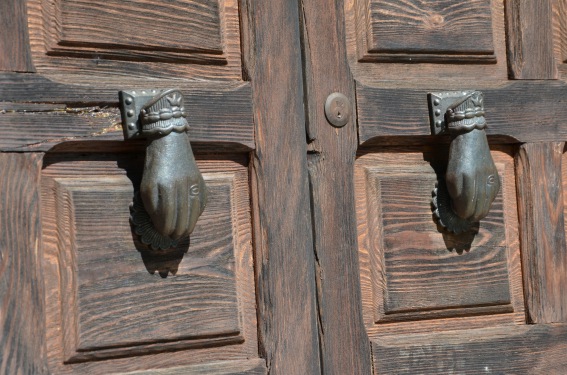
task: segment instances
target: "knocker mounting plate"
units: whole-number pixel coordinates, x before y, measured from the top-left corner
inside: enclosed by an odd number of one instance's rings
[[[119,92],[119,105],[121,113],[121,117],[123,126],[124,138],[126,140],[140,138],[142,138],[141,132],[140,115],[142,108],[150,99],[163,90],[155,89],[150,89],[148,90],[124,90]]]
[[[448,129],[445,115],[449,107],[462,97],[466,97],[474,92],[473,90],[463,91],[452,91],[429,93],[428,96],[429,112],[432,135],[437,135],[448,134]]]

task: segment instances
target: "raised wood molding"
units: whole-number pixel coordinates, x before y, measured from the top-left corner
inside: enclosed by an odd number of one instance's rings
[[[31,49],[30,50],[26,6],[26,0],[12,0],[0,2],[0,71],[27,72],[34,72],[35,70],[32,60]]]
[[[527,313],[528,320],[533,323],[548,323],[567,322],[567,260],[565,235],[563,177],[562,160],[564,156],[564,142],[555,142],[551,143],[528,143],[521,146],[516,159],[517,181],[519,199],[518,209],[519,215],[523,218],[521,230],[522,256]]]
[[[43,279],[40,213],[40,198],[39,187],[42,153],[0,153],[0,206],[0,362],[0,374],[44,375],[48,373],[45,363],[46,358],[45,341],[45,305]]]
[[[360,62],[465,63],[496,63],[493,38],[492,0],[476,0],[465,2],[455,2],[450,6],[445,2],[427,2],[412,0],[401,2],[394,0],[381,1],[371,0],[356,0],[358,57]]]
[[[474,86],[484,93],[486,116],[488,124],[486,131],[488,135],[498,137],[500,143],[533,142],[567,140],[567,126],[563,119],[567,117],[567,107],[559,98],[567,97],[567,85],[559,81],[554,82],[530,81],[525,80],[508,82],[496,87]],[[431,135],[427,98],[427,92],[439,91],[439,87],[421,88],[384,88],[369,86],[357,81],[357,101],[359,132],[359,143],[364,144],[391,144],[406,145],[410,142],[422,143],[436,140],[429,137],[415,137]],[[439,141],[444,142],[443,137],[438,137]]]
[[[553,17],[552,0],[525,1],[521,0],[505,0],[507,35],[508,63],[510,79],[557,79],[558,73],[555,61],[553,39]]]

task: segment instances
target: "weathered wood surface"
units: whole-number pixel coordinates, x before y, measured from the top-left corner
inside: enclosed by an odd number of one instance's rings
[[[20,151],[33,150],[48,150],[59,143],[72,141],[123,140],[120,112],[117,107],[118,99],[118,91],[126,87],[101,87],[69,85],[56,83],[36,75],[2,74],[0,80],[0,150]],[[250,85],[246,83],[221,84],[208,82],[204,84],[179,85],[184,94],[190,127],[189,134],[192,143],[207,143],[234,150],[245,151],[254,149],[254,131]],[[173,84],[161,82],[157,84],[158,88]]]
[[[556,79],[558,75],[554,53],[552,25],[552,0],[527,1],[521,0],[506,0],[505,4],[506,8],[507,41],[509,74],[512,79]]]
[[[347,49],[347,57],[353,76],[366,84],[383,87],[406,83],[413,87],[429,82],[434,82],[444,89],[451,88],[458,89],[466,79],[475,82],[483,81],[489,84],[497,80],[506,80],[508,75],[506,61],[506,38],[504,20],[504,2],[499,0],[480,0],[468,1],[446,0],[441,1],[393,0],[344,0]],[[373,41],[374,26],[377,32]],[[382,48],[370,52],[375,47]]]
[[[567,125],[563,119],[567,117],[567,85],[560,82],[532,81],[516,81],[497,87],[482,88],[471,83],[462,89],[473,87],[483,92],[488,127],[486,131],[489,136],[499,136],[499,142],[507,143],[567,140]],[[405,145],[410,140],[408,136],[427,136],[431,135],[427,97],[427,92],[444,91],[437,88],[409,89],[386,89],[367,86],[357,81],[357,99],[360,143],[384,143]],[[424,142],[436,142],[443,141],[443,137],[421,139]]]
[[[521,235],[524,282],[528,321],[535,323],[546,323],[567,322],[567,261],[564,214],[564,184],[567,179],[562,178],[563,141],[551,143],[529,143],[521,146],[516,159],[517,183],[519,198],[519,215],[522,219]]]
[[[206,364],[178,367],[163,369],[155,368],[150,370],[146,370],[123,373],[116,375],[185,375],[189,374],[194,375],[263,375],[268,374],[265,365],[265,361],[261,359],[256,359],[254,360],[228,361],[220,361]]]
[[[115,0],[74,1],[64,0],[55,2],[46,0],[28,0],[28,7],[31,50],[37,71],[50,76],[64,74],[63,80],[86,84],[115,81],[123,81],[126,76],[132,80],[147,81],[148,77],[181,80],[195,79],[200,80],[220,79],[237,81],[242,79],[241,53],[238,4],[238,0],[207,1],[201,0],[149,1],[127,2]]]
[[[50,370],[54,373],[68,374],[79,373],[98,374],[149,369],[157,366],[166,367],[229,360],[256,359],[258,350],[251,235],[251,225],[246,158],[225,156],[197,155],[198,165],[210,189],[210,201],[191,237],[187,252],[182,259],[175,258],[165,261],[143,258],[129,227],[128,206],[132,198],[132,186],[139,183],[144,154],[63,154],[47,155],[42,176],[42,205],[45,258],[47,342]],[[170,268],[174,274],[164,278],[150,272],[161,266]],[[179,246],[188,247],[186,241]]]
[[[256,261],[260,354],[266,359],[269,373],[275,375],[320,374],[319,342],[317,328],[317,306],[315,280],[315,271],[306,153],[305,117],[303,92],[299,19],[299,4],[295,1],[275,1],[255,0],[246,2],[242,12],[250,16],[243,28],[250,37],[250,46],[244,52],[252,84],[254,103],[256,146],[251,168],[254,211]]]
[[[40,202],[39,185],[42,154],[36,153],[18,154],[0,153],[0,228],[0,374],[40,375],[48,373],[46,366],[45,337],[44,291],[42,265],[42,254],[40,226]]]
[[[516,312],[509,319],[523,319],[522,283],[519,258],[518,227],[513,158],[509,154],[510,150],[494,150],[493,155],[503,185],[487,217],[481,221],[476,231],[459,235],[443,233],[432,217],[431,194],[437,180],[436,172],[446,169],[447,147],[425,147],[418,149],[381,148],[368,153],[359,154],[355,168],[356,204],[359,238],[363,300],[366,324],[476,315],[498,314]]]
[[[375,360],[374,374],[380,374],[441,374],[518,374],[563,375],[567,367],[567,325],[543,325],[523,326],[507,325],[499,327],[440,333],[426,333],[422,334],[389,336],[373,340],[372,347]]]
[[[362,319],[356,228],[356,218],[354,209],[354,186],[353,182],[354,164],[357,143],[354,88],[346,59],[343,1],[331,0],[302,1],[304,39],[305,81],[307,97],[308,129],[311,153],[308,157],[310,186],[317,279],[322,368],[325,374],[368,374],[371,370],[369,343]],[[324,113],[324,104],[328,95],[334,92],[341,92],[349,98],[353,111],[350,121],[342,128],[335,128],[328,123]]]
[[[36,71],[33,64],[29,40],[28,27],[26,9],[26,0],[10,0],[0,2],[0,71],[29,72]]]
[[[454,62],[495,63],[492,22],[491,0],[476,0],[464,2],[428,2],[413,0],[401,2],[397,0],[389,0],[383,1],[367,0],[359,2],[360,12],[365,13],[366,17],[360,17],[359,22],[366,22],[366,25],[360,25],[360,29],[366,29],[366,36],[358,35],[367,38],[367,52],[360,61],[394,61],[429,62]]]

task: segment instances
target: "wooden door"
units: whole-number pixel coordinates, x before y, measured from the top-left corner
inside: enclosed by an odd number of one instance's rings
[[[511,0],[439,1],[398,0],[206,1],[124,1],[14,0],[0,4],[0,229],[0,374],[196,373],[344,374],[497,373],[564,374],[567,370],[567,262],[564,218],[565,130],[565,27],[567,18],[565,1],[520,2]],[[128,223],[128,206],[140,178],[145,144],[122,141],[117,94],[118,90],[179,87],[186,97],[192,145],[212,195],[182,259],[144,259]],[[479,223],[478,231],[453,236],[440,230],[431,215],[431,190],[447,161],[448,137],[431,136],[427,99],[428,92],[478,89],[484,92],[489,144],[503,184],[488,216]],[[332,92],[346,94],[353,113],[345,127],[331,127],[324,113],[324,102]]]
[[[312,190],[322,365],[325,374],[485,374],[563,374],[567,372],[567,263],[564,214],[565,162],[565,30],[565,2],[480,0],[476,1],[368,0],[322,1],[302,1],[306,91],[308,104],[309,175]],[[480,222],[478,229],[459,235],[447,234],[435,223],[431,205],[432,189],[447,164],[449,137],[432,136],[427,96],[431,92],[475,89],[483,92],[489,145],[503,184],[488,216]],[[335,91],[347,95],[355,110],[351,121],[343,128],[330,127],[323,110],[326,97]]]
[[[310,207],[307,173],[298,6],[290,2],[219,0],[126,1],[12,0],[0,4],[0,185],[3,193],[0,199],[0,374],[265,374],[314,374],[320,372]],[[144,156],[144,141],[123,141],[117,91],[178,88],[184,93],[193,150],[209,191],[208,204],[189,240],[179,244],[185,255],[173,258],[148,257],[129,225],[129,205],[140,181]],[[277,19],[278,33],[270,32]]]

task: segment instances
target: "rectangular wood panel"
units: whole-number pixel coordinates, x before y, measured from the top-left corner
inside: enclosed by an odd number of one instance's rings
[[[30,34],[31,50],[38,72],[49,75],[65,75],[70,81],[84,79],[83,75],[103,75],[106,82],[123,78],[127,76],[139,77],[187,79],[221,79],[240,80],[242,76],[239,4],[237,0],[160,0],[156,1],[80,0],[28,0],[28,19]]]
[[[360,61],[377,61],[452,62],[460,62],[495,63],[492,21],[491,0],[458,1],[454,0],[433,1],[411,0],[404,1],[396,0],[379,1],[369,0],[357,0],[359,22],[364,23],[358,26],[360,31],[358,36],[362,41],[358,46],[364,50],[359,52]]]
[[[255,327],[255,312],[247,174],[245,167],[232,160],[198,160],[209,191],[209,201],[189,241],[181,241],[177,249],[187,252],[182,256],[152,257],[143,252],[144,247],[131,229],[129,221],[129,205],[132,200],[134,187],[138,184],[142,158],[136,155],[108,156],[65,154],[46,159],[42,177],[45,260],[47,267],[47,286],[53,298],[48,298],[48,342],[50,362],[54,369],[71,372],[73,367],[61,367],[62,362],[76,366],[93,361],[171,351],[188,350],[192,353],[185,362],[202,361],[202,355],[209,350],[208,360],[254,358],[257,354]],[[212,346],[219,347],[215,356],[215,349],[205,349]],[[225,355],[218,356],[224,346]]]
[[[200,51],[217,54],[223,54],[220,6],[221,0],[178,0],[158,2],[154,1],[110,0],[58,0],[57,9],[60,13],[58,21],[60,24],[58,44],[65,46],[103,46],[109,49],[130,48],[164,50],[171,49],[181,51]]]
[[[362,262],[362,273],[371,278],[366,282],[372,293],[364,293],[363,299],[371,299],[373,322],[378,323],[485,314],[522,313],[521,281],[518,264],[517,219],[515,211],[515,184],[512,158],[503,152],[495,152],[494,156],[503,186],[491,208],[489,215],[471,232],[457,235],[444,232],[434,221],[431,205],[431,195],[437,181],[436,169],[440,174],[446,162],[447,148],[441,147],[436,150],[427,148],[424,152],[391,152],[361,154],[356,163],[357,211],[359,226],[359,246],[362,259],[369,259],[368,263]]]

